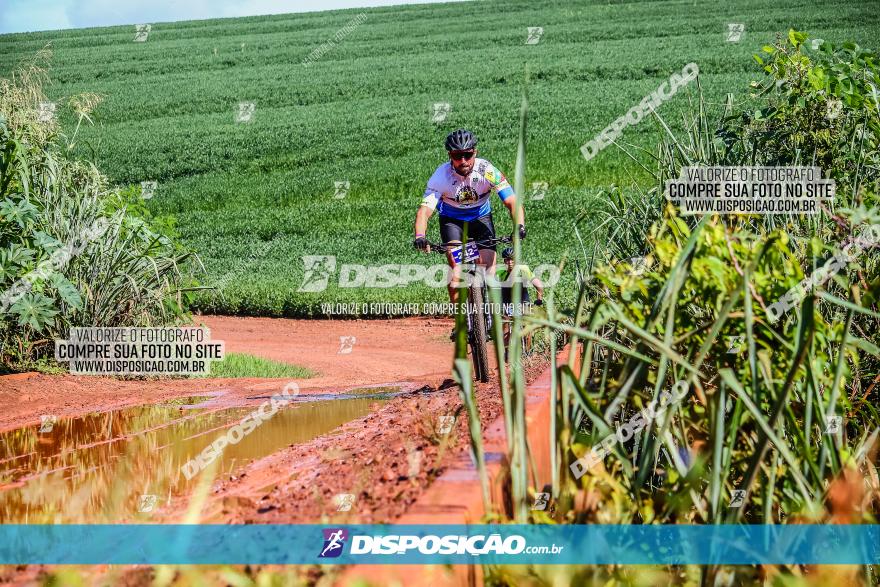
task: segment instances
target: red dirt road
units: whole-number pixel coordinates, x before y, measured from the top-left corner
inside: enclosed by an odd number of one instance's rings
[[[199,316],[194,322],[210,327],[212,339],[225,341],[225,352],[246,353],[308,367],[319,374],[315,377],[296,381],[305,393],[336,392],[345,388],[402,381],[438,386],[450,373],[452,350],[448,337],[452,322],[447,319],[410,318],[394,320],[304,320]],[[280,390],[279,382],[288,380],[249,379],[129,380],[87,376],[53,376],[36,374],[26,377],[20,376],[0,377],[0,431],[38,423],[42,414],[51,414],[62,418],[134,405],[152,403],[171,398],[227,388],[231,395],[245,395],[256,390]],[[355,340],[350,353],[340,354],[340,338],[353,336]]]
[[[297,380],[302,393],[335,393],[358,387],[393,383],[407,392],[328,433],[304,443],[294,444],[211,479],[211,489],[197,517],[200,523],[389,523],[402,515],[468,446],[465,414],[457,386],[450,384],[452,345],[448,339],[452,320],[416,318],[393,320],[300,320],[203,316],[195,321],[211,328],[212,340],[224,340],[226,352],[246,353],[305,366],[319,373],[315,378]],[[32,375],[0,378],[0,431],[38,423],[42,414],[55,414],[59,419],[224,389],[223,400],[241,405],[254,401],[254,390],[262,397],[281,391],[287,379],[219,379],[128,381],[97,377]],[[503,409],[495,377],[489,383],[476,386],[476,399],[484,427],[497,418]],[[0,584],[30,585],[40,582],[51,569],[40,564],[24,567],[0,569]],[[160,503],[150,517],[150,522],[179,523],[187,516],[191,496],[185,495]],[[149,585],[150,570],[122,567],[115,579],[132,585]],[[449,433],[438,433],[438,423],[445,414],[457,416]],[[526,368],[528,381],[535,378],[542,368],[540,359],[534,356]],[[354,497],[349,510],[341,512],[333,497],[347,493]],[[355,338],[351,353],[340,353],[340,336]],[[100,575],[108,569],[93,568]]]
[[[427,381],[449,377],[453,349],[448,338],[452,325],[452,319],[409,318],[390,320],[298,320],[206,316],[196,321],[210,328],[214,339],[226,340],[226,352],[249,353],[280,361],[302,365],[318,371],[321,375],[301,382],[303,388],[326,388],[375,384],[396,381]],[[341,354],[341,339],[355,337],[350,353]]]
[[[358,387],[392,385],[407,392],[330,432],[306,442],[291,445],[240,467],[216,479],[210,496],[201,513],[201,519],[222,522],[314,523],[329,519],[368,522],[391,521],[402,513],[446,466],[449,458],[467,445],[465,418],[458,389],[450,379],[453,348],[448,338],[452,320],[415,318],[392,320],[303,320],[202,316],[195,322],[210,327],[212,340],[224,340],[227,353],[246,353],[307,367],[319,373],[315,378],[296,380],[302,394],[334,394]],[[228,406],[258,405],[267,395],[281,392],[288,379],[259,379],[119,380],[105,377],[37,375],[0,378],[0,431],[39,423],[41,414],[50,414],[62,418],[223,390],[221,402]],[[481,420],[487,425],[501,413],[501,400],[495,379],[476,388]],[[163,504],[152,521],[178,521],[189,503],[188,494]],[[340,493],[356,495],[356,507],[339,513],[332,499]],[[440,416],[457,415],[453,431],[438,435]],[[340,337],[355,337],[350,352],[340,353]],[[534,360],[527,370],[533,378],[540,367]]]

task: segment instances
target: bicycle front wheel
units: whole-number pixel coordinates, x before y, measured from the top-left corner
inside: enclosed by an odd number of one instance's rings
[[[488,336],[486,318],[484,312],[484,305],[483,288],[479,285],[472,285],[469,289],[470,301],[473,309],[468,309],[472,319],[471,341],[470,339],[475,376],[479,382],[489,382],[489,370],[487,340]]]

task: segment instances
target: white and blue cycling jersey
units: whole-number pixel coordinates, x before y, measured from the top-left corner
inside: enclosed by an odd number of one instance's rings
[[[476,158],[472,172],[466,177],[459,175],[449,162],[440,165],[430,178],[423,196],[422,205],[438,211],[440,215],[466,221],[472,221],[487,215],[491,212],[490,197],[493,189],[503,202],[513,194],[513,190],[504,175],[487,160]]]

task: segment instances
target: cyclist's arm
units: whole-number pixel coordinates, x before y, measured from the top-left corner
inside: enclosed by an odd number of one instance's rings
[[[537,299],[542,301],[544,290],[543,283],[536,277],[532,277],[531,283],[535,288],[537,292]]]
[[[489,163],[484,173],[485,177],[509,211],[512,219],[515,225],[524,224],[524,211],[521,206],[517,205],[518,198],[503,173]]]
[[[525,264],[521,264],[518,268],[521,275],[523,284],[530,283],[536,290],[538,299],[542,299],[544,290],[543,283],[534,275],[529,266]]]
[[[518,225],[520,224],[525,225],[524,214],[524,209],[517,204],[517,196],[513,193],[512,188],[508,188],[511,190],[510,195],[503,199],[504,206],[509,210],[514,225]]]
[[[418,209],[415,220],[414,231],[416,238],[426,236],[428,221],[433,214],[436,208],[440,198],[439,194],[429,187],[425,192],[421,203]]]
[[[424,205],[420,205],[416,214],[414,230],[415,237],[424,236],[427,234],[427,227],[429,219],[433,214],[434,210]]]

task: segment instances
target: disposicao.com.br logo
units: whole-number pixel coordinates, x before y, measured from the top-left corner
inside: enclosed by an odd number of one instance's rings
[[[350,555],[404,555],[409,554],[432,555],[485,555],[560,554],[564,547],[554,544],[547,546],[528,546],[525,537],[515,534],[503,538],[500,534],[494,533],[487,535],[479,534],[471,536],[458,534],[442,535],[385,535],[381,536],[361,535],[351,536]],[[348,535],[344,528],[323,529],[324,543],[319,558],[338,557],[343,551]]]
[[[302,255],[304,270],[303,282],[296,291],[301,292],[317,293],[325,291],[331,283],[331,278],[338,288],[373,288],[382,289],[407,286],[411,284],[420,282],[430,287],[439,288],[448,286],[453,278],[449,266],[444,263],[427,266],[415,264],[389,264],[373,266],[354,264],[344,264],[337,266],[336,256],[320,255]],[[561,275],[560,269],[554,264],[539,264],[532,270],[532,274],[540,280],[544,286],[551,287],[557,284]],[[482,277],[490,287],[509,287],[519,274],[519,270],[513,270],[507,280],[502,282],[489,275],[480,267]],[[461,282],[464,287],[469,287],[475,275],[465,271],[461,276]]]

